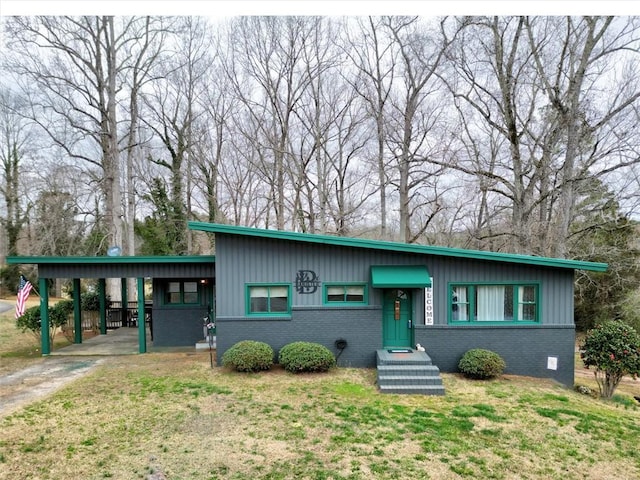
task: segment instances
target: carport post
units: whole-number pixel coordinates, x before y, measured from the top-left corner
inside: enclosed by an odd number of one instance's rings
[[[41,338],[42,356],[49,355],[51,350],[50,341],[50,329],[48,305],[49,301],[49,296],[47,279],[43,278],[39,278],[40,302],[41,330]]]
[[[139,353],[146,353],[146,332],[145,309],[144,282],[144,278],[137,278],[138,300],[138,312],[139,346]]]
[[[106,281],[103,277],[98,280],[99,305],[100,311],[100,334],[107,334],[106,313]]]
[[[73,293],[74,315],[74,343],[78,344],[82,344],[82,327],[81,308],[81,304],[80,279],[74,277],[73,282]]]

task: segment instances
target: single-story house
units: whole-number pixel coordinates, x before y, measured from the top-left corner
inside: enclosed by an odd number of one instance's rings
[[[607,264],[530,256],[271,230],[195,222],[190,222],[189,228],[215,234],[216,262],[216,314],[218,361],[226,350],[238,341],[249,339],[264,341],[276,350],[293,341],[310,341],[323,344],[335,352],[342,366],[372,367],[380,363],[376,355],[380,349],[413,349],[420,343],[436,367],[445,372],[455,372],[461,356],[471,348],[484,348],[497,352],[506,360],[506,373],[554,379],[565,385],[574,385],[575,333],[573,307],[575,270],[606,271]]]
[[[378,367],[378,381],[382,384],[381,365],[396,363],[411,364],[404,353],[421,354],[432,373],[455,372],[460,358],[470,348],[484,348],[497,352],[507,361],[506,373],[553,379],[569,387],[574,381],[575,330],[573,315],[574,270],[605,271],[607,264],[560,259],[271,230],[190,221],[189,228],[215,234],[215,256],[169,257],[9,257],[8,264],[37,263],[42,306],[48,303],[47,279],[73,278],[78,292],[80,278],[97,278],[104,297],[104,278],[122,278],[123,298],[127,297],[125,278],[138,279],[138,316],[145,317],[145,309],[152,308],[153,346],[190,346],[203,339],[203,316],[215,316],[218,360],[236,342],[249,339],[266,342],[276,351],[292,341],[309,341],[323,344],[337,355],[339,366]],[[153,300],[148,306],[144,301],[144,280],[152,278]],[[145,323],[139,321],[140,353],[147,351]],[[101,333],[106,333],[106,302],[101,307]],[[75,296],[75,323],[80,326],[79,296]],[[49,353],[48,336],[43,334],[43,354]],[[45,308],[41,309],[44,327],[48,328]],[[76,333],[76,342],[83,341]]]

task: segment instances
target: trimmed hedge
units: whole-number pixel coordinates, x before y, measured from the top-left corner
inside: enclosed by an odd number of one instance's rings
[[[256,372],[270,369],[273,364],[274,351],[267,343],[249,340],[244,340],[235,344],[224,353],[222,357],[222,365],[230,367],[241,372]]]
[[[315,343],[298,341],[288,344],[281,348],[279,354],[279,363],[285,370],[292,373],[309,372],[325,372],[336,365],[336,360],[332,352],[323,345]]]
[[[490,379],[501,375],[506,367],[506,364],[500,355],[489,350],[481,349],[471,349],[464,354],[459,362],[458,367],[461,373],[468,378],[477,379]]]

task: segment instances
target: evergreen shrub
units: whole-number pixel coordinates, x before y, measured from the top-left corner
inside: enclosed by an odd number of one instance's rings
[[[483,349],[471,349],[464,354],[460,360],[458,366],[461,373],[468,378],[477,379],[489,379],[494,378],[502,374],[507,365],[500,355],[492,351]]]
[[[100,307],[100,297],[98,292],[86,292],[81,294],[81,309],[84,311],[99,311]]]
[[[67,324],[69,316],[73,311],[73,301],[69,300],[61,300],[48,309],[49,317],[49,337],[50,345],[53,345],[53,340],[58,328],[62,327]],[[41,341],[41,315],[40,306],[34,306],[26,309],[23,315],[16,320],[16,326],[24,332],[28,331],[32,333],[39,344]]]
[[[336,365],[336,359],[330,350],[321,344],[300,341],[294,342],[284,346],[279,353],[279,363],[285,370],[292,373],[307,372],[325,372]]]
[[[248,340],[244,340],[235,344],[224,353],[222,357],[222,365],[229,367],[241,372],[256,372],[270,369],[273,364],[274,352],[272,348],[267,344],[263,342]]]
[[[593,368],[596,381],[598,385],[600,396],[606,399],[611,399],[617,387],[624,375],[629,375],[636,379],[640,373],[640,335],[630,326],[620,321],[608,321],[598,325],[588,332],[581,346],[581,358],[586,368]]]

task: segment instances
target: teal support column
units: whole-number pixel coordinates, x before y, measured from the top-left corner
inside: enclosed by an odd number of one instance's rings
[[[121,314],[122,322],[122,326],[129,326],[128,303],[128,299],[127,278],[121,278],[121,291],[122,307]]]
[[[44,356],[49,355],[51,351],[50,338],[50,328],[48,304],[49,298],[47,279],[41,278],[39,280],[40,302],[41,328],[41,339],[42,355]]]
[[[80,279],[73,279],[73,294],[74,316],[74,344],[82,344],[82,327],[81,306],[81,302]]]
[[[145,310],[144,282],[144,278],[137,278],[138,300],[138,313],[139,347],[139,353],[146,353],[146,333]]]
[[[100,316],[100,334],[107,334],[106,315],[106,279],[102,278],[98,280],[98,285]]]

